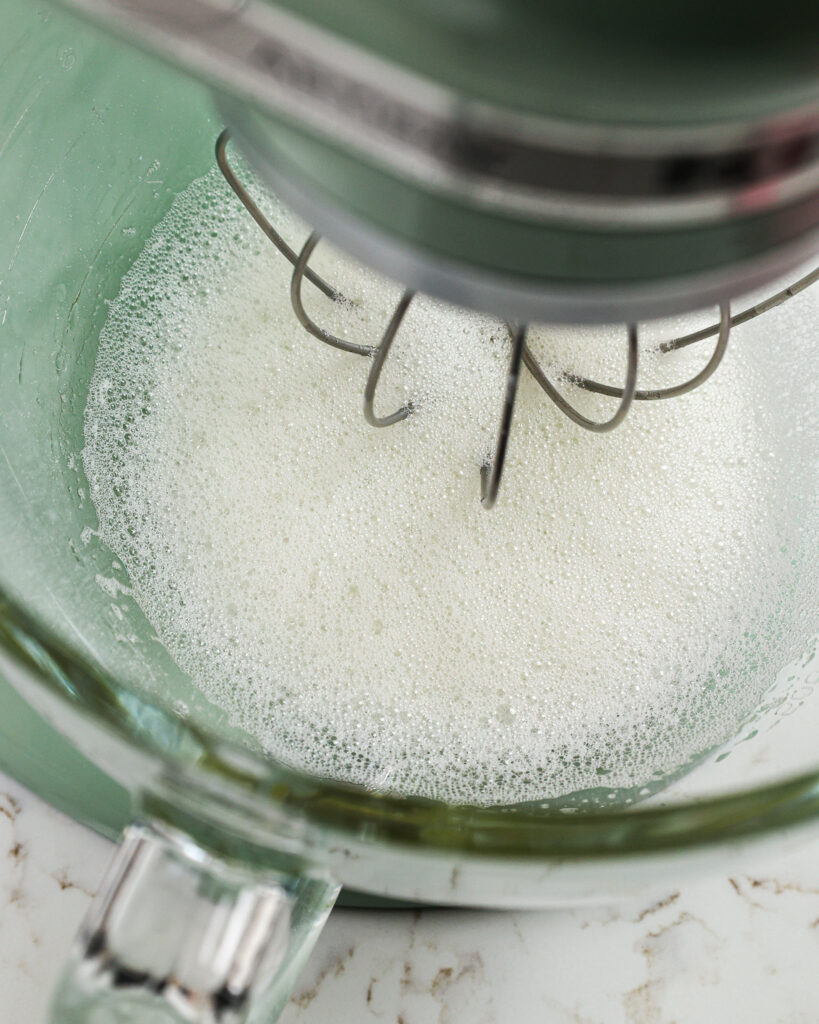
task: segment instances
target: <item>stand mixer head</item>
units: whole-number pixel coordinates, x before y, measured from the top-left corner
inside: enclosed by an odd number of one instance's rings
[[[798,1],[784,19],[772,4],[727,3],[718,24],[703,3],[570,4],[557,0],[534,7],[516,0],[429,4],[425,1],[332,5],[319,2],[233,4],[216,0],[182,0],[171,8],[154,0],[68,0],[70,4],[217,86],[221,110],[240,147],[280,198],[305,220],[357,258],[412,288],[513,321],[594,322],[643,319],[718,302],[781,276],[819,245],[819,74],[814,46],[819,20],[814,4]]]
[[[300,3],[292,13],[269,3],[232,5],[190,0],[169,7],[146,0],[70,0],[70,5],[128,34],[219,87],[224,116],[262,178],[303,217],[364,262],[407,285],[377,345],[341,340],[310,318],[301,299],[304,278],[337,302],[344,298],[308,268],[320,236],[314,230],[297,254],[275,230],[238,179],[227,158],[227,130],[216,143],[216,159],[226,179],[268,237],[292,264],[291,304],[303,328],[328,345],[373,359],[364,395],[364,415],[373,427],[394,425],[412,412],[411,402],[384,416],[374,412],[375,393],[388,352],[417,290],[504,318],[512,341],[509,370],[495,448],[481,468],[481,501],[490,509],[498,494],[522,364],[560,410],[582,428],[603,434],[622,423],[632,402],[676,398],[706,382],[724,356],[731,330],[815,282],[818,272],[809,273],[768,299],[732,316],[730,298],[775,279],[819,247],[819,69],[811,43],[819,21],[814,4],[799,4],[799,19],[778,19],[769,5],[732,5],[719,26],[698,3],[663,7],[639,3],[574,7],[555,2],[535,11],[527,4],[381,5],[377,15],[365,0],[345,9],[343,26],[331,5]],[[562,383],[619,400],[614,413],[601,421],[588,418],[554,386],[526,341],[530,321],[597,322],[627,320],[627,370],[622,387],[563,371]],[[638,321],[713,304],[720,306],[717,325],[662,343],[664,353],[716,336],[715,348],[705,366],[685,383],[660,389],[638,389]]]

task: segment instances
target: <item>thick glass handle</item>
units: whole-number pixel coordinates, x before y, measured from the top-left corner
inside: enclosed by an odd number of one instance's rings
[[[51,1024],[259,1024],[275,1022],[338,894],[338,885],[322,879],[276,875],[226,865],[183,835],[150,823],[129,827],[81,927],[53,1001]]]

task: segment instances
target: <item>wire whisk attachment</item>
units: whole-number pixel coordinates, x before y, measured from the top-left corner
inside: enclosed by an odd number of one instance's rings
[[[526,368],[554,405],[577,426],[595,433],[607,433],[621,424],[635,401],[655,401],[679,397],[703,385],[717,369],[725,354],[732,329],[752,320],[803,291],[819,279],[819,267],[756,305],[732,316],[729,303],[720,304],[718,322],[700,330],[657,344],[655,352],[671,353],[712,337],[717,339],[711,357],[699,372],[681,384],[658,389],[637,389],[640,350],[638,326],[633,323],[626,327],[626,377],[621,388],[568,372],[560,374],[560,381],[581,390],[619,400],[616,410],[609,419],[600,422],[586,417],[555,387],[527,344],[528,324],[507,324],[511,347],[503,405],[494,451],[480,468],[480,494],[483,507],[491,510],[499,493],[522,367]],[[411,401],[394,412],[381,416],[374,409],[377,386],[391,347],[414,297],[412,290],[404,291],[377,345],[358,344],[339,337],[317,324],[306,312],[302,298],[303,283],[305,279],[333,302],[347,301],[341,293],[310,268],[309,263],[321,236],[312,231],[299,252],[295,251],[272,225],[237,176],[226,156],[230,130],[224,129],[215,144],[216,161],[227,182],[265,235],[292,266],[290,293],[291,305],[300,324],[315,338],[341,351],[370,358],[371,364],[364,393],[363,410],[367,422],[374,427],[387,427],[407,418],[414,409]]]

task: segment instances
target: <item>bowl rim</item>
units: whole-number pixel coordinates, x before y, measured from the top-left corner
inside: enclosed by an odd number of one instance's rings
[[[448,804],[433,799],[376,792],[359,785],[310,775],[228,740],[211,735],[152,694],[149,698],[111,677],[69,642],[55,636],[38,617],[22,607],[0,580],[0,647],[39,689],[58,699],[57,707],[80,709],[96,730],[104,730],[118,742],[154,760],[159,768],[182,774],[189,786],[200,786],[205,796],[218,790],[222,799],[235,800],[236,805],[275,808],[278,819],[376,844],[420,848],[425,852],[509,860],[597,860],[669,852],[746,840],[819,819],[819,767],[762,785],[658,807],[633,806],[568,813],[565,808],[506,808]],[[164,721],[175,735],[175,750],[163,746],[157,733],[138,726],[133,707]],[[139,779],[133,778],[129,789],[138,789]]]

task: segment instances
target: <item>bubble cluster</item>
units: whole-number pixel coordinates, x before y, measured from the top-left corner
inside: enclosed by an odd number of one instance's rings
[[[772,551],[771,477],[755,367],[737,344],[707,386],[677,401],[636,404],[624,426],[607,436],[590,435],[570,423],[523,374],[499,503],[490,514],[479,505],[479,468],[492,451],[502,400],[510,340],[503,324],[420,296],[413,304],[390,353],[375,402],[382,414],[412,399],[413,415],[389,429],[368,427],[360,409],[369,360],[333,350],[304,333],[290,309],[289,269],[214,172],[180,195],[123,282],[102,335],[87,407],[84,461],[104,540],[127,566],[137,600],[178,663],[205,693],[275,756],[303,769],[372,787],[475,804],[538,800],[597,787],[631,787],[674,770],[730,733],[759,695],[759,682],[735,685],[755,656],[753,638],[777,585],[777,566],[759,553]],[[401,290],[321,245],[314,264],[347,298],[334,306],[306,282],[304,300],[315,319],[356,342],[376,343]],[[625,368],[625,330],[539,329],[531,343],[545,367],[620,381]],[[696,345],[690,351],[643,360],[641,387],[676,382],[704,363],[709,353]],[[296,247],[306,235],[303,227],[266,197],[269,214]],[[566,388],[575,402],[602,419],[612,402]]]

